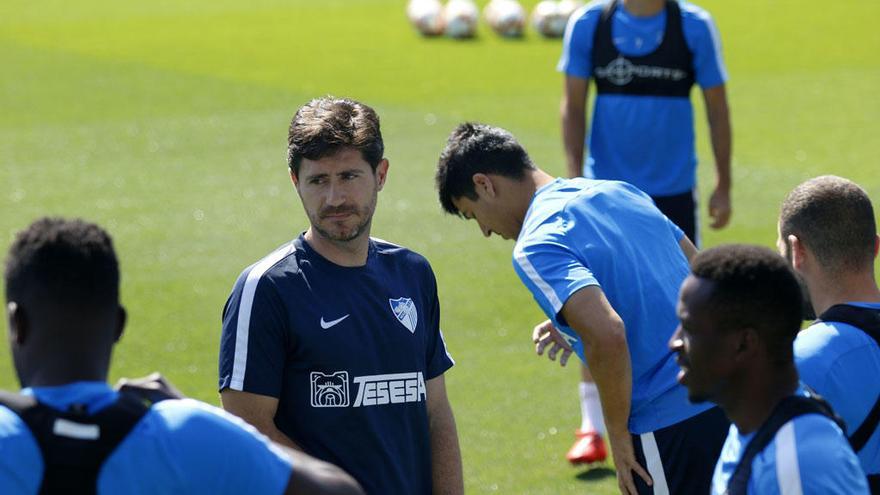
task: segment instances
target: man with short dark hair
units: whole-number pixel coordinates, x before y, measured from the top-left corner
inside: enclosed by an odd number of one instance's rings
[[[682,285],[678,307],[681,324],[668,344],[678,355],[679,371],[678,380],[687,387],[690,400],[698,403],[708,401],[719,404],[733,423],[715,468],[711,493],[721,495],[812,493],[851,495],[868,493],[864,474],[832,411],[823,400],[800,385],[793,357],[792,345],[801,325],[801,294],[798,282],[783,258],[768,249],[752,246],[730,245],[703,251],[693,259],[691,273]]]
[[[353,494],[362,493],[352,478],[333,466],[288,449],[284,452],[248,425],[216,408],[191,400],[166,400],[149,405],[143,403],[147,396],[111,390],[106,381],[112,350],[122,334],[127,315],[119,302],[119,270],[110,235],[96,225],[77,220],[44,217],[17,235],[10,249],[5,268],[6,307],[13,360],[23,393],[0,395],[0,494],[62,493],[201,494]]]
[[[538,354],[547,349],[551,361],[560,351],[562,365],[573,351],[589,365],[598,387],[621,491],[626,494],[641,493],[705,494],[710,486],[712,463],[719,451],[728,425],[721,411],[708,405],[689,405],[685,389],[675,382],[677,367],[666,343],[676,327],[675,306],[677,291],[688,270],[688,259],[696,250],[680,229],[664,216],[645,193],[624,182],[584,179],[556,179],[534,166],[524,148],[505,129],[479,124],[462,124],[453,131],[440,157],[436,177],[441,205],[449,213],[476,220],[485,237],[495,233],[506,239],[516,239],[512,260],[517,273],[550,320],[537,326],[533,336]]]
[[[463,493],[460,455],[454,419],[446,393],[444,373],[454,364],[442,339],[436,279],[426,259],[405,248],[370,237],[371,220],[388,171],[378,117],[371,107],[352,100],[327,97],[310,101],[295,113],[288,134],[288,163],[291,179],[311,224],[307,231],[242,272],[224,309],[220,359],[220,388],[223,407],[246,420],[273,439],[342,466],[372,494]]]
[[[713,229],[726,227],[731,215],[731,159],[732,135],[725,87],[727,76],[717,27],[709,12],[691,2],[672,0],[596,0],[574,13],[568,25],[557,70],[564,74],[564,88],[561,106],[561,125],[568,176],[625,181],[650,195],[660,210],[685,232],[696,245],[700,245],[699,197],[696,178],[697,164],[694,127],[694,111],[690,97],[693,86],[698,84],[702,93],[715,161],[716,181],[707,203]],[[566,455],[571,463],[587,463],[605,458],[601,443],[602,419],[594,384],[585,367],[579,388],[582,418],[578,439]],[[586,115],[592,83],[596,91],[588,132]]]
[[[866,473],[873,492],[880,493],[880,437],[877,426],[880,415],[880,347],[880,293],[874,275],[874,262],[880,245],[872,204],[866,192],[855,183],[836,176],[823,176],[808,180],[791,191],[782,204],[779,225],[778,249],[787,258],[806,288],[806,296],[819,320],[799,334],[794,345],[796,363],[803,381],[824,396],[845,421],[850,440]]]

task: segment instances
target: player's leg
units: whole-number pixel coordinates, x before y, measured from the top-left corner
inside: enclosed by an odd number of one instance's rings
[[[652,196],[656,206],[674,223],[683,230],[686,236],[699,248],[700,244],[697,196],[697,192],[696,189],[679,194],[670,196]]]
[[[607,451],[603,439],[605,430],[598,390],[586,365],[581,362],[581,381],[579,385],[579,394],[582,417],[581,427],[575,433],[575,442],[566,454],[567,460],[573,464],[586,464],[604,461],[607,457]]]
[[[639,495],[656,494],[704,495],[710,492],[713,471],[729,429],[729,422],[722,411],[716,406],[706,411],[684,421],[656,431],[639,435],[633,434],[632,438],[637,461],[646,469],[652,478],[654,485],[650,487],[637,476],[634,477]]]

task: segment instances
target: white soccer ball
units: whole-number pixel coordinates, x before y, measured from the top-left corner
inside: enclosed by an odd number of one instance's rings
[[[450,0],[445,6],[443,14],[446,35],[453,38],[468,38],[475,36],[479,15],[479,11],[475,3],[471,0]]]
[[[491,0],[484,11],[488,23],[493,30],[501,36],[510,37],[517,37],[522,36],[526,21],[526,13],[521,4],[515,0]]]
[[[583,6],[584,2],[577,0],[560,0],[558,7],[560,13],[567,21],[575,11]]]
[[[407,16],[412,25],[423,35],[428,36],[442,35],[444,26],[443,19],[443,7],[439,0],[410,0],[407,6]]]
[[[562,13],[557,2],[550,0],[545,0],[538,3],[535,7],[532,13],[532,24],[535,30],[544,36],[553,38],[563,36],[567,23],[567,19]]]

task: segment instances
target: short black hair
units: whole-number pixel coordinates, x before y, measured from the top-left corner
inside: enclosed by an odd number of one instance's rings
[[[802,317],[802,293],[796,277],[786,260],[777,253],[764,247],[738,244],[732,244],[709,249],[700,253],[693,259],[691,269],[694,276],[714,283],[708,309],[721,331],[748,328],[754,329],[765,343],[772,360],[779,364],[787,364],[793,360],[792,344],[801,327]]]
[[[435,179],[441,205],[447,213],[461,215],[453,203],[453,199],[464,197],[474,200],[477,196],[472,177],[478,173],[499,175],[519,180],[523,178],[527,170],[534,170],[535,167],[527,153],[511,133],[501,128],[477,123],[463,123],[456,127],[450,135],[439,159]]]
[[[794,235],[814,253],[819,263],[830,272],[851,272],[869,269],[873,266],[875,242],[877,231],[873,208],[867,193],[855,183],[840,177],[827,175],[811,179],[799,185],[787,195],[782,205],[780,216],[780,234],[787,246],[788,235]]]
[[[56,304],[72,304],[94,308],[119,305],[119,268],[111,236],[99,226],[80,219],[67,219],[55,217],[45,217],[37,220],[16,235],[7,256],[4,275],[7,302],[30,296],[37,296],[49,303]]]
[[[294,175],[298,175],[302,159],[317,160],[332,155],[346,148],[357,149],[374,172],[383,158],[384,152],[384,143],[381,133],[379,117],[373,108],[352,99],[328,96],[312,100],[297,110],[290,124],[288,135],[288,167]]]

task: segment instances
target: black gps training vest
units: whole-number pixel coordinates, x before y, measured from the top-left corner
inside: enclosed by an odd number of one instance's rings
[[[666,24],[663,38],[657,49],[647,55],[639,56],[623,55],[614,45],[612,33],[613,15],[619,4],[619,0],[611,0],[603,11],[595,31],[592,55],[592,76],[596,83],[598,94],[619,94],[641,96],[660,96],[688,98],[695,81],[695,72],[693,68],[693,55],[686,43],[683,30],[681,10],[677,1],[666,0]]]
[[[149,410],[149,404],[134,394],[120,393],[118,401],[90,416],[82,405],[72,405],[67,411],[59,411],[37,401],[34,397],[0,391],[0,403],[16,413],[28,427],[39,445],[44,464],[44,472],[39,494],[95,494],[97,489],[97,478],[103,463]]]

